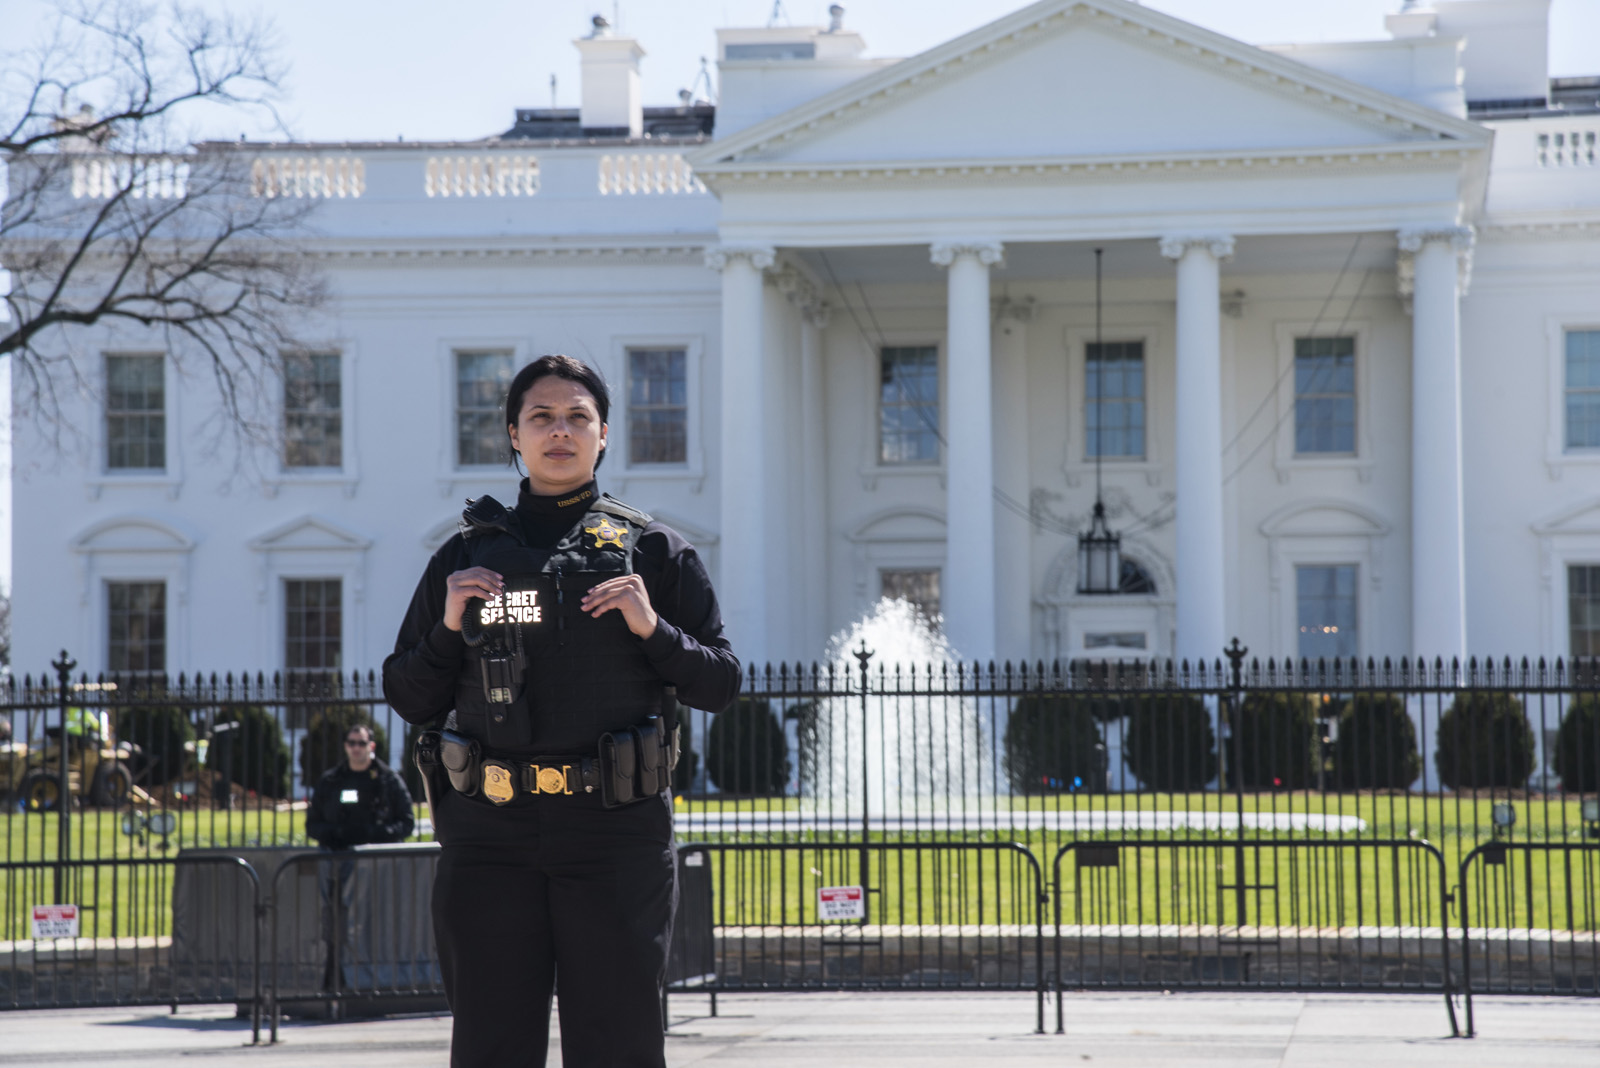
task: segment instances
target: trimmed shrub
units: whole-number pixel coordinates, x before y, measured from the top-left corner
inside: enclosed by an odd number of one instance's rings
[[[1074,697],[1027,695],[1019,698],[1009,717],[1004,737],[1004,766],[1013,792],[1032,795],[1065,792],[1105,792],[1107,785],[1106,753],[1090,700]]]
[[[218,713],[206,758],[206,768],[211,772],[225,776],[228,781],[267,797],[282,798],[290,795],[290,748],[274,715],[263,706],[238,706],[224,709]]]
[[[1376,788],[1405,789],[1420,776],[1421,763],[1415,728],[1402,699],[1388,694],[1375,695],[1361,694],[1348,700],[1339,714],[1337,739],[1334,746],[1334,766],[1337,783],[1343,788]]]
[[[1600,695],[1586,694],[1575,698],[1562,720],[1558,731],[1553,768],[1561,778],[1563,789],[1574,794],[1600,790]]]
[[[342,703],[323,706],[312,715],[300,744],[299,763],[303,786],[314,787],[324,772],[344,760],[343,740],[346,733],[355,725],[366,725],[372,729],[378,757],[386,762],[389,751],[386,730],[374,721],[367,705]]]
[[[1238,712],[1234,730],[1236,737],[1227,743],[1230,786],[1240,782],[1248,790],[1298,790],[1316,786],[1319,759],[1315,710],[1311,701],[1304,695],[1292,693],[1272,693],[1247,695]]]
[[[705,755],[708,778],[724,793],[765,796],[781,794],[787,785],[791,769],[784,728],[766,700],[740,700],[728,709],[713,716],[707,738]]]
[[[1519,788],[1525,786],[1534,768],[1535,740],[1521,701],[1507,692],[1461,692],[1439,719],[1436,738],[1435,760],[1441,784],[1455,790],[1483,787],[1504,787]]]
[[[1187,695],[1153,696],[1139,700],[1133,709],[1124,742],[1124,759],[1129,769],[1150,789],[1166,792],[1200,790],[1216,776],[1218,765],[1215,734],[1206,706],[1200,698]]]
[[[136,783],[145,787],[162,786],[182,777],[191,757],[190,744],[197,739],[186,710],[173,706],[134,706],[118,709],[115,715],[115,731],[118,742],[134,746],[129,769]]]

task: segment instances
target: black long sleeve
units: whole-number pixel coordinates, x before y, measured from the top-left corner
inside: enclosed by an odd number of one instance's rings
[[[708,711],[720,711],[734,700],[740,685],[740,664],[724,634],[720,612],[707,572],[692,546],[669,526],[651,522],[640,537],[634,551],[634,569],[643,580],[659,620],[656,631],[642,643],[645,654],[665,682],[676,687],[680,703]],[[457,534],[434,555],[419,582],[397,636],[395,651],[383,663],[385,698],[405,720],[418,724],[433,720],[451,711],[466,646],[460,635],[442,624],[448,575],[468,566],[465,544]]]

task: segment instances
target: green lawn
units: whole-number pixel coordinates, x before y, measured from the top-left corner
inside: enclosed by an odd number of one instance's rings
[[[1359,817],[1367,826],[1352,834],[1251,829],[1242,853],[1235,832],[1210,829],[1132,830],[1074,834],[1037,825],[1046,820],[1118,812],[1122,820],[1165,813],[1236,813],[1237,797],[1215,793],[973,798],[954,814],[968,817],[968,829],[874,832],[863,852],[858,831],[804,831],[809,804],[800,798],[677,801],[679,814],[765,814],[789,825],[780,832],[681,836],[718,845],[766,843],[755,851],[712,849],[709,858],[719,924],[789,924],[816,922],[817,887],[860,884],[863,860],[873,923],[1032,923],[1036,880],[1050,894],[1058,853],[1069,843],[1135,842],[1111,854],[1065,854],[1060,862],[1062,922],[1097,924],[1235,923],[1239,917],[1238,869],[1243,864],[1243,913],[1250,924],[1308,926],[1458,924],[1460,911],[1440,905],[1437,861],[1420,846],[1379,847],[1373,840],[1428,841],[1444,855],[1446,885],[1455,893],[1461,857],[1493,837],[1492,800],[1454,795],[1258,794],[1244,797],[1246,815],[1301,813]],[[122,834],[122,813],[86,809],[70,816],[71,857],[104,861],[70,876],[62,894],[85,906],[84,934],[169,934],[171,866],[127,864],[132,859],[174,857],[182,849],[230,845],[306,845],[303,811],[265,809],[229,812],[183,810],[171,840]],[[1600,850],[1580,854],[1512,851],[1507,865],[1473,865],[1469,885],[1473,924],[1600,931]],[[0,815],[0,848],[13,867],[0,874],[0,941],[28,937],[27,907],[55,901],[54,869],[36,864],[55,859],[58,825],[54,814]],[[1511,801],[1517,817],[1508,839],[1515,843],[1587,843],[1577,799],[1527,797]],[[936,841],[966,843],[961,850],[928,848]],[[1299,847],[1272,844],[1289,838],[1321,844]],[[1052,898],[1043,915],[1051,923],[1057,902]],[[1015,842],[1026,852],[998,847]]]

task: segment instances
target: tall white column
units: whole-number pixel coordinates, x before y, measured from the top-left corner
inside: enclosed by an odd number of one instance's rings
[[[1177,261],[1176,418],[1175,449],[1176,477],[1176,655],[1182,659],[1209,663],[1221,657],[1227,639],[1224,570],[1225,557],[1222,468],[1219,263],[1233,254],[1234,238],[1222,234],[1163,237],[1160,246],[1162,255]]]
[[[1027,339],[1033,308],[1031,303],[1007,303],[1002,309],[994,341],[993,396],[995,487],[1008,498],[1009,506],[995,501],[996,557],[997,657],[1021,662],[1028,658],[1031,641],[1031,525],[1025,513],[1029,501]]]
[[[725,245],[707,250],[707,265],[722,272],[721,411],[722,416],[718,597],[729,640],[745,665],[764,663],[775,651],[768,648],[767,618],[766,539],[759,534],[765,510],[765,368],[763,311],[763,271],[776,261],[772,247]]]
[[[800,380],[801,386],[802,510],[800,520],[804,528],[802,536],[804,573],[807,577],[801,596],[804,612],[805,647],[790,651],[791,658],[820,654],[827,637],[827,603],[825,577],[828,573],[827,440],[828,436],[821,333],[829,318],[828,305],[818,302],[801,306]]]
[[[947,389],[950,410],[946,421],[947,554],[940,588],[945,632],[955,650],[966,660],[990,661],[996,653],[996,587],[993,491],[994,467],[989,268],[1002,259],[1003,248],[998,242],[936,243],[930,252],[934,264],[948,268]]]
[[[1402,281],[1409,275],[1413,288],[1412,397],[1412,655],[1449,660],[1466,656],[1460,340],[1459,302],[1473,241],[1473,231],[1468,227],[1446,226],[1402,230],[1399,235]]]

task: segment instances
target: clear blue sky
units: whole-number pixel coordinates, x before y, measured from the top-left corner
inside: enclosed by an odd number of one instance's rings
[[[235,0],[200,0],[207,9],[268,10],[279,32],[282,56],[291,68],[285,112],[294,136],[308,140],[470,139],[507,129],[515,107],[550,105],[550,74],[557,75],[560,106],[577,106],[578,58],[570,41],[586,32],[591,14],[618,15],[621,30],[638,38],[648,54],[642,64],[646,104],[669,104],[693,80],[701,56],[714,56],[714,32],[718,27],[766,25],[773,8],[772,0],[477,0],[449,5],[438,0],[276,0],[266,6]],[[1146,0],[1149,6],[1250,43],[1383,39],[1383,15],[1398,8],[1402,0]],[[846,25],[864,35],[872,56],[903,56],[917,53],[1026,5],[1020,0],[844,0]],[[1552,74],[1600,74],[1600,0],[1553,0],[1551,42]],[[49,6],[41,0],[5,0],[8,40],[15,44],[33,38]],[[791,24],[826,24],[828,0],[784,0]],[[230,118],[206,134],[229,138],[262,132]]]

